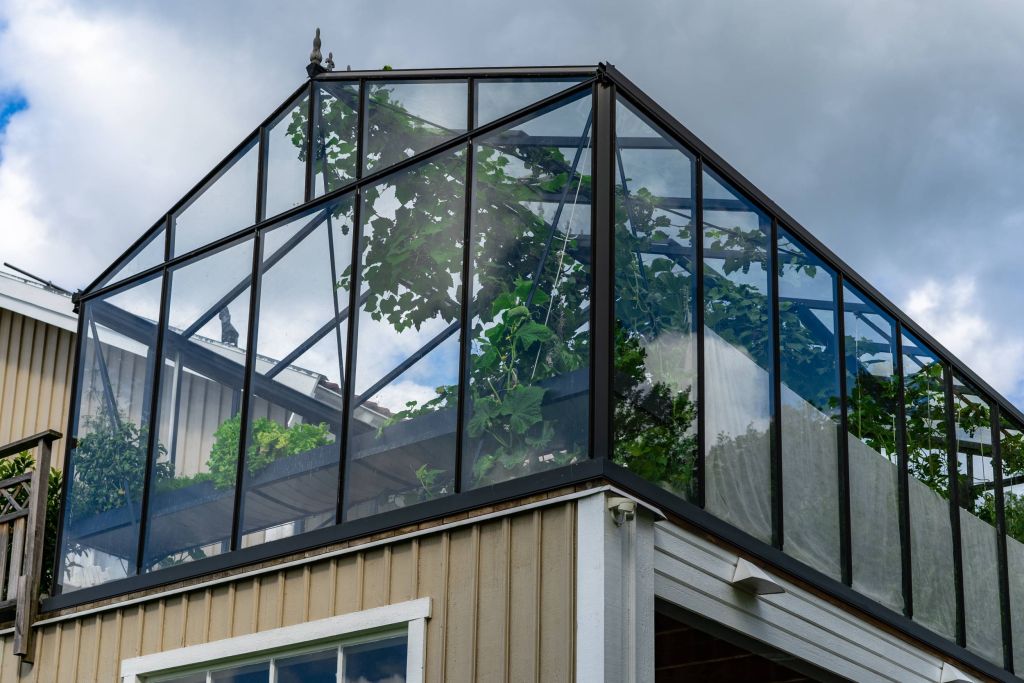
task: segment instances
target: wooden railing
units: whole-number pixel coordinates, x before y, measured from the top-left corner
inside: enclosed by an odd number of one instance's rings
[[[8,612],[13,609],[15,614],[13,652],[28,662],[32,657],[32,624],[35,619],[39,602],[40,581],[42,577],[50,464],[52,442],[63,437],[59,432],[49,430],[0,447],[0,460],[34,449],[34,466],[32,470],[0,481],[0,612]]]

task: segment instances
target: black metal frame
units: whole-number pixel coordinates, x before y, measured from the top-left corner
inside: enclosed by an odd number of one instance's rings
[[[337,525],[249,548],[239,548],[239,517],[244,478],[244,438],[240,441],[231,553],[50,598],[45,609],[58,609],[289,554],[545,490],[601,479],[611,480],[658,505],[682,521],[702,529],[904,633],[1000,680],[1012,680],[1012,656],[1002,476],[999,457],[1000,416],[1004,413],[1024,425],[1024,414],[987,384],[717,154],[612,66],[575,67],[325,72],[305,82],[241,143],[79,296],[84,303],[162,273],[161,322],[166,321],[170,270],[350,195],[354,202],[353,265],[359,260],[362,189],[442,153],[468,146],[464,247],[470,243],[474,140],[575,94],[590,90],[593,104],[593,184],[591,220],[591,344],[590,384],[591,460],[481,489],[463,490],[462,432],[467,368],[466,328],[469,302],[464,293],[460,316],[459,399],[456,457],[457,495],[351,522],[343,522],[345,459],[339,466]],[[640,111],[694,158],[693,235],[697,372],[697,490],[690,504],[611,462],[613,443],[614,284],[615,174],[616,167],[615,106],[620,99]],[[772,543],[765,543],[705,513],[705,451],[707,446],[704,365],[704,221],[703,172],[722,177],[770,219],[769,286],[771,349],[770,441],[772,506]],[[838,441],[841,581],[837,581],[784,554],[779,332],[778,233],[783,228],[804,248],[834,271],[840,416]],[[899,390],[897,442],[899,477],[899,516],[904,614],[898,614],[852,590],[852,577],[849,451],[844,286],[848,284],[896,322],[894,348]],[[953,524],[957,635],[955,644],[913,622],[907,447],[904,420],[902,331],[906,330],[933,351],[944,367],[951,519]],[[1002,628],[1006,671],[965,650],[962,544],[960,540],[952,388],[954,371],[977,387],[993,405],[993,440]],[[305,91],[309,97],[307,143],[311,148],[320,82],[348,81],[359,86],[355,179],[316,198],[314,156],[307,147],[306,203],[271,217],[264,216],[268,129]],[[468,92],[466,132],[390,166],[366,174],[363,164],[367,83],[379,81],[466,81]],[[256,223],[184,254],[173,255],[173,216],[195,199],[254,143],[259,145]],[[578,78],[579,82],[547,98],[481,126],[475,126],[476,85],[488,79],[551,78]],[[111,275],[144,248],[159,230],[165,230],[165,263],[112,283]],[[244,419],[250,394],[258,301],[257,283],[253,280],[247,333],[248,353],[241,411]],[[344,347],[344,395],[352,401],[358,315],[350,315]],[[81,319],[72,394],[76,406],[84,339]],[[150,413],[150,454],[156,438],[158,381],[154,382]],[[355,312],[359,304],[358,268],[354,269],[347,310]],[[338,443],[347,446],[351,437],[347,410],[343,412]],[[63,496],[67,497],[72,463],[69,447]],[[260,272],[260,239],[254,245],[254,273]],[[464,288],[472,274],[468,255],[462,269]],[[150,462],[143,499],[143,524],[148,500]],[[156,345],[157,365],[162,365],[162,331]],[[69,433],[74,434],[77,409],[70,411]],[[138,563],[143,563],[144,531],[140,534]]]

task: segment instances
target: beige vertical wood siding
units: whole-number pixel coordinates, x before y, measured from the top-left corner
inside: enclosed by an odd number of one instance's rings
[[[36,642],[36,665],[22,668],[11,652],[13,636],[4,637],[0,654],[0,679],[3,683],[115,681],[120,659],[246,634],[421,597],[432,597],[432,617],[427,624],[427,681],[573,681],[575,617],[575,503],[570,501],[266,574],[42,627]]]
[[[74,334],[65,330],[0,308],[0,444],[5,444],[47,429],[54,429],[63,433],[67,430],[68,398],[73,370]],[[63,461],[65,444],[63,439],[55,443],[54,464],[59,467]]]

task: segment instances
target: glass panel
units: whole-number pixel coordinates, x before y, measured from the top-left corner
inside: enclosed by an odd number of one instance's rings
[[[997,664],[1002,664],[1003,660],[998,581],[997,534],[995,527],[995,491],[992,452],[991,412],[988,399],[969,383],[954,374],[954,411],[956,422],[958,481],[964,590],[966,636],[968,649]]]
[[[484,79],[476,81],[475,126],[483,125],[556,94],[580,82],[583,78],[532,78],[523,80],[511,79]]]
[[[334,523],[337,508],[340,423],[343,409],[341,360],[347,334],[347,317],[352,235],[352,201],[347,197],[264,234],[254,382],[249,412],[242,519],[243,546],[295,534]]]
[[[836,273],[786,231],[779,229],[778,270],[781,395],[781,449],[783,480],[784,551],[833,578],[841,579],[840,549],[839,472],[839,346],[837,338]]]
[[[183,254],[255,223],[258,157],[259,151],[255,136],[232,162],[214,179],[173,216],[173,239],[172,256]]]
[[[169,679],[159,679],[159,683],[206,683],[206,672],[201,673],[191,674],[180,677],[176,677]]]
[[[336,647],[329,650],[284,658],[275,659],[276,683],[337,683],[338,675],[338,651]]]
[[[268,683],[270,673],[269,666],[269,662],[263,662],[259,663],[234,667],[211,672],[211,679],[212,683]]]
[[[770,340],[767,262],[771,219],[725,183],[705,171],[703,176],[705,352],[706,509],[765,542],[771,541],[770,427]]]
[[[695,195],[694,158],[623,101],[618,101],[616,115],[615,305],[616,331],[614,391],[615,397],[615,462],[689,500],[694,496],[694,468],[696,460],[696,367],[693,199]]]
[[[854,288],[844,286],[845,349],[848,403],[848,437],[850,481],[853,588],[898,612],[903,611],[901,549],[898,508],[898,459],[896,443],[896,412],[899,379],[896,374],[895,322]]]
[[[344,683],[402,683],[406,680],[407,660],[407,639],[403,637],[346,647],[344,651],[344,670],[343,679]]]
[[[305,198],[307,124],[309,112],[308,96],[303,93],[267,131],[267,141],[268,145],[266,161],[265,217],[271,217],[304,202]]]
[[[451,82],[439,81],[401,81],[385,82],[368,82],[364,141],[366,146],[364,172],[376,171],[442,143],[464,132],[467,127],[468,106],[467,83],[462,81]]]
[[[64,525],[61,573],[56,579],[65,592],[135,575],[139,533],[139,518],[148,444],[148,430],[162,279],[156,277],[83,304],[84,336],[80,362],[75,435],[78,442],[70,454],[70,481]]]
[[[313,170],[314,176],[314,195],[318,196],[339,188],[356,178],[356,152],[357,136],[358,100],[359,94],[358,85],[350,83],[319,83],[318,116],[314,123],[315,127],[314,141],[315,149]]]
[[[144,243],[137,248],[134,254],[128,257],[127,261],[97,285],[97,289],[130,277],[160,264],[164,261],[165,245],[166,240],[165,229],[161,228]]]
[[[471,250],[472,296],[469,313],[467,409],[463,439],[463,480],[467,488],[491,484],[585,459],[588,453],[590,187],[591,99],[587,93],[475,141]],[[553,136],[573,147],[549,147]]]
[[[158,412],[159,426],[159,451],[155,460],[148,520],[144,568],[149,571],[225,552],[230,546],[239,433],[239,415],[249,309],[252,262],[252,239],[176,268],[171,275]]]
[[[1000,452],[1003,464],[1004,510],[1008,566],[1014,668],[1018,671],[1024,668],[1024,426],[1005,413],[1001,412]]]
[[[464,222],[465,149],[459,149],[404,171],[364,191],[360,226],[361,290],[357,334],[353,402],[350,409],[350,440],[346,459],[345,518],[352,519],[450,494],[454,477],[460,304]]]
[[[913,336],[904,333],[902,340],[907,455],[909,475],[908,489],[909,497],[914,619],[952,640],[956,636],[955,587],[953,534],[950,516],[947,429],[943,367],[936,355]]]

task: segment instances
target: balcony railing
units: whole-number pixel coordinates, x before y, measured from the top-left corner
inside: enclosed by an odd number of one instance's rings
[[[21,459],[17,462],[9,464],[8,469],[24,470],[27,466],[32,468],[0,481],[0,614],[14,614],[14,632],[13,653],[30,662],[33,655],[33,623],[38,610],[40,586],[44,571],[48,493],[52,442],[62,437],[59,432],[49,430],[0,447],[0,460]]]

